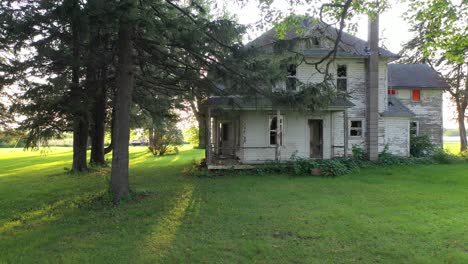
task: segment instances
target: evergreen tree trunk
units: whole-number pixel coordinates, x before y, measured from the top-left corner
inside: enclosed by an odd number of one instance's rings
[[[71,102],[70,106],[72,110],[73,122],[73,158],[72,171],[79,172],[87,170],[87,162],[86,157],[88,134],[88,129],[89,123],[87,113],[86,101],[84,92],[80,84],[80,37],[80,13],[78,1],[74,1],[74,6],[71,25],[72,31],[72,52],[73,58],[72,73],[71,94],[70,98]]]
[[[130,108],[132,91],[134,83],[133,57],[132,54],[132,28],[130,18],[135,6],[135,0],[127,0],[128,6],[121,18],[119,24],[118,45],[119,49],[118,54],[118,60],[116,84],[116,93],[114,103],[115,112],[113,134],[113,144],[114,144],[111,175],[111,190],[114,196],[113,202],[118,203],[124,197],[129,196],[129,154],[128,150],[129,146],[130,131]]]
[[[105,147],[104,150],[104,155],[108,154],[108,153],[112,152],[113,148],[113,135],[114,125],[115,113],[115,109],[116,108],[112,107],[111,116],[111,127],[110,131],[111,135],[111,141],[109,145],[110,146]],[[115,96],[114,97],[115,99]]]
[[[104,148],[105,129],[106,111],[106,90],[105,85],[102,81],[101,84],[96,87],[96,93],[94,98],[93,113],[93,121],[91,143],[91,152],[90,163],[94,165],[105,166],[106,164],[104,156],[105,155]]]
[[[87,64],[88,68],[87,75],[87,81],[91,92],[91,96],[93,99],[91,109],[92,113],[91,138],[91,148],[90,165],[106,166],[104,155],[105,155],[104,144],[105,132],[107,88],[107,76],[108,62],[106,60],[106,55],[105,53],[107,40],[105,33],[102,33],[102,26],[99,21],[99,18],[94,15],[90,15],[89,20],[89,38],[88,57]],[[103,7],[103,0],[88,1],[91,12],[99,13]]]

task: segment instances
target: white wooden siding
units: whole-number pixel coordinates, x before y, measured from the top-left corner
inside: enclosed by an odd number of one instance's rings
[[[403,117],[386,117],[385,120],[386,133],[385,136],[385,144],[387,144],[389,152],[396,155],[403,156],[409,156],[409,123],[410,119]]]

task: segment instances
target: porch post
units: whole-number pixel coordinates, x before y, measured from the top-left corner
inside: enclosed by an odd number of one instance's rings
[[[276,115],[277,119],[276,136],[276,144],[275,159],[276,161],[280,160],[280,154],[281,156],[280,149],[280,143],[282,130],[282,126],[280,123],[280,114],[281,114],[279,109],[278,108]]]
[[[209,106],[207,109],[207,116],[205,121],[206,123],[206,140],[205,153],[206,163],[209,164],[211,163],[212,156],[211,151],[212,151],[211,146],[211,128],[212,130],[211,121],[211,109]]]
[[[216,116],[214,117],[213,118],[212,132],[213,136],[213,150],[215,155],[219,155],[219,132],[218,119]]]

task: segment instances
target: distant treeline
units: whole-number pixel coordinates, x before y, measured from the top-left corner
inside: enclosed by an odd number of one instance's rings
[[[444,131],[443,135],[448,137],[452,137],[459,136],[459,130],[457,129],[444,129]]]

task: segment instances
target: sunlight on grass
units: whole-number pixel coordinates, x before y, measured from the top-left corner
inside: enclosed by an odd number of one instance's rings
[[[444,145],[444,149],[451,153],[456,155],[460,154],[460,142],[445,142]]]
[[[23,176],[26,174],[33,172],[37,173],[38,171],[43,170],[49,168],[55,168],[59,165],[66,165],[70,163],[67,161],[57,161],[55,162],[51,162],[39,164],[30,165],[30,166],[21,167],[17,169],[10,170],[6,173],[2,173],[1,172],[0,177],[7,176],[15,176],[13,175],[19,176]]]
[[[165,216],[160,219],[158,224],[152,227],[151,235],[146,240],[144,250],[156,253],[159,260],[163,258],[167,253],[172,244],[178,230],[181,225],[187,209],[192,201],[193,191],[193,186],[190,186],[183,192],[179,195],[177,200],[171,210]]]
[[[0,234],[5,233],[14,229],[14,228],[18,228],[22,226],[28,226],[30,227],[35,225],[52,221],[56,219],[58,215],[53,213],[57,208],[62,207],[66,204],[67,200],[60,200],[56,202],[48,205],[40,209],[28,212],[21,215],[15,219],[5,223],[0,228]]]
[[[176,156],[173,160],[172,158],[171,163],[173,163],[179,160],[180,158],[179,154],[178,156]]]

